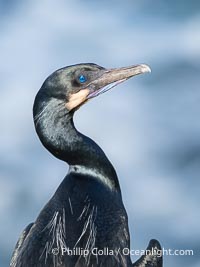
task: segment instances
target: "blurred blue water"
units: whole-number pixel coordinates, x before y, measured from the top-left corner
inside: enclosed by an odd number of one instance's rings
[[[76,125],[81,131],[90,136],[102,147],[115,166],[119,176],[124,200],[129,216],[132,248],[145,248],[150,238],[158,238],[165,248],[186,249],[194,249],[195,256],[168,256],[164,258],[165,266],[189,267],[197,267],[200,263],[199,251],[200,237],[199,191],[200,185],[200,125],[199,121],[200,103],[200,1],[166,1],[162,0],[112,1],[52,1],[29,1],[0,1],[0,72],[1,90],[0,121],[1,125],[0,156],[0,267],[8,266],[12,250],[21,231],[27,224],[35,219],[38,213],[54,192],[67,171],[67,166],[54,158],[42,147],[35,133],[32,120],[32,106],[35,95],[45,78],[57,68],[79,62],[94,62],[107,67],[114,67],[145,62],[151,66],[153,74],[134,78],[121,86],[84,106],[76,115]]]

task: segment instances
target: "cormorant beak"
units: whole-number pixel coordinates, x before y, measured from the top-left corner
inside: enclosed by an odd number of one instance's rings
[[[149,66],[144,64],[140,64],[140,65],[111,69],[107,69],[101,70],[100,75],[92,81],[79,91],[76,93],[71,94],[68,98],[68,102],[66,103],[66,107],[69,111],[74,110],[76,110],[82,105],[92,98],[93,98],[109,90],[119,84],[136,75],[144,73],[151,72],[151,70]]]
[[[108,69],[104,71],[102,75],[90,83],[87,87],[90,91],[86,99],[90,99],[95,97],[109,90],[119,84],[125,81],[134,76],[145,73],[150,72],[151,72],[151,70],[149,66],[145,64],[141,64],[137,65],[126,67],[112,69]]]

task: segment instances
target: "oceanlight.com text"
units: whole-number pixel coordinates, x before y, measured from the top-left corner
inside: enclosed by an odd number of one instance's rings
[[[66,247],[61,247],[63,248],[53,248],[52,250],[52,254],[55,255],[62,254],[60,255],[76,256],[80,256],[87,257],[88,255],[101,256],[109,256],[114,255],[116,256],[120,254],[123,255],[139,256],[146,255],[154,255],[158,257],[161,257],[162,255],[167,256],[193,256],[195,252],[191,249],[167,249],[163,248],[162,250],[155,249],[149,250],[135,250],[127,248],[119,249],[121,248],[113,250],[108,248],[99,249],[95,247],[91,250],[80,248],[77,247],[73,249],[70,249]]]

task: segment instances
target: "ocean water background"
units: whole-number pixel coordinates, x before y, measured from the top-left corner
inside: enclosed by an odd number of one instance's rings
[[[55,158],[44,149],[35,133],[32,117],[32,108],[34,97],[46,77],[57,68],[81,62],[93,62],[106,67],[116,67],[148,62],[152,69],[152,73],[135,77],[82,107],[75,116],[75,123],[78,129],[95,140],[103,149],[115,167],[119,177],[124,201],[129,217],[132,249],[145,249],[150,238],[157,238],[165,249],[194,249],[194,256],[164,256],[164,266],[189,267],[200,267],[200,214],[199,210],[200,194],[200,72],[200,1],[162,0],[109,1],[51,0],[10,1],[0,0],[0,100],[0,123],[1,127],[0,136],[0,267],[8,266],[12,251],[20,233],[26,225],[35,220],[39,212],[55,191],[67,172],[68,166]]]

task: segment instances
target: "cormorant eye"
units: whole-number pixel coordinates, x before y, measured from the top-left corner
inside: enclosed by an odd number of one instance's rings
[[[78,78],[79,82],[81,83],[85,83],[87,80],[86,76],[85,76],[81,74]]]

